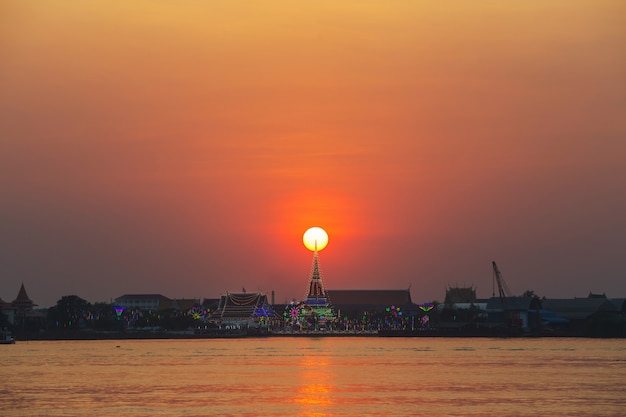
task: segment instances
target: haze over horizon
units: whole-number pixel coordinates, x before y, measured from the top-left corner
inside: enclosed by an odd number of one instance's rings
[[[172,298],[212,298],[229,291],[275,291],[277,303],[305,296],[313,256],[302,244],[302,233],[313,225],[327,230],[330,244],[319,255],[326,289],[411,289],[413,301],[443,300],[447,285],[473,285],[481,298],[492,295],[492,261],[496,260],[511,291],[518,296],[528,289],[547,297],[585,297],[590,292],[626,298],[626,3],[612,0],[520,2],[325,1],[303,4],[273,0],[263,2],[138,0],[105,2],[3,1],[0,14],[0,299],[13,301],[23,281],[33,302],[49,307],[64,295],[75,294],[93,303],[132,293],[159,293]]]

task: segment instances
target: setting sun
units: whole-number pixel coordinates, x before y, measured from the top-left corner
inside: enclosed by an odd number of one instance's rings
[[[312,227],[305,232],[303,236],[303,240],[304,246],[308,249],[312,251],[319,251],[323,249],[327,246],[328,242],[328,235],[325,230],[319,227]]]

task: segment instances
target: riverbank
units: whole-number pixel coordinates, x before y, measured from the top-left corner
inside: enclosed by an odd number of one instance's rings
[[[529,337],[551,337],[555,338],[570,337],[593,338],[621,338],[558,332],[545,333],[537,334],[502,328],[479,328],[475,329],[451,328],[430,328],[432,329],[364,331],[363,330],[343,331],[265,331],[236,329],[222,330],[214,330],[209,332],[199,333],[192,331],[122,331],[118,332],[106,331],[90,331],[80,330],[57,332],[40,332],[14,335],[17,342],[29,341],[98,340],[184,339],[255,338],[328,337],[373,337],[396,338],[436,338],[440,337],[457,338],[506,338]]]

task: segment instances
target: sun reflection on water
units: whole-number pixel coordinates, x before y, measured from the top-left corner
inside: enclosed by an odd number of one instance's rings
[[[304,357],[298,365],[299,377],[301,381],[297,388],[293,402],[299,406],[299,411],[298,415],[311,417],[332,416],[332,407],[334,404],[333,394],[335,389],[327,358],[319,357]]]

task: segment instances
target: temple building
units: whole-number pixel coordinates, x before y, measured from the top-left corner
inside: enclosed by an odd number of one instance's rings
[[[277,317],[269,303],[266,295],[261,293],[229,293],[225,295],[221,296],[218,307],[211,315],[209,319],[222,327],[231,326],[242,328],[258,328],[271,324],[269,323],[277,318]]]
[[[172,304],[172,300],[171,299],[160,294],[125,294],[115,299],[114,304],[127,310],[152,311],[158,311],[163,309]]]
[[[457,286],[453,287],[447,287],[446,292],[444,304],[449,306],[456,304],[469,304],[477,302],[476,289],[473,287],[460,287]]]
[[[21,331],[28,331],[38,329],[40,328],[44,318],[42,314],[34,310],[37,305],[29,297],[26,291],[23,282],[16,298],[10,303],[0,300],[0,308],[2,312],[8,318],[8,323],[14,326]]]
[[[18,315],[21,315],[32,311],[34,306],[37,305],[31,300],[27,294],[23,283],[22,283],[18,294],[16,299],[12,301],[12,305],[16,308]]]
[[[187,312],[196,306],[201,306],[201,300],[194,298],[181,298],[183,299],[170,298],[160,294],[125,294],[115,299],[113,303],[116,307],[121,307],[125,310],[147,311],[151,311],[155,312],[160,311],[170,310]]]

